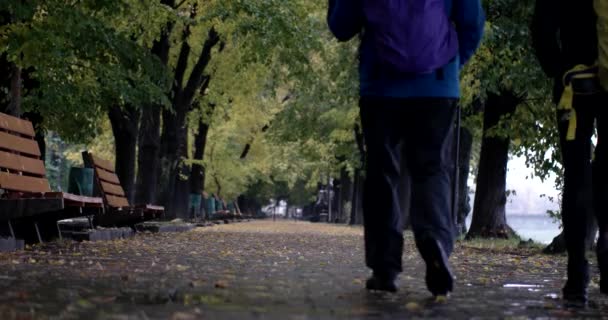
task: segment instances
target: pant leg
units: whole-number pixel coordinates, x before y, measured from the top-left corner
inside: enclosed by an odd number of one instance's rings
[[[447,255],[452,253],[454,242],[454,230],[452,200],[453,188],[453,179],[455,160],[452,152],[456,104],[456,99],[414,99],[406,117],[411,119],[405,133],[406,160],[412,183],[412,194],[411,221],[416,240],[428,235],[440,241]]]
[[[399,197],[399,188],[401,176],[400,164],[402,160],[402,144],[403,140],[399,129],[402,125],[402,108],[395,99],[369,98],[363,97],[360,103],[360,110],[367,157],[365,166],[366,170],[363,195],[364,235],[365,239],[366,263],[375,273],[393,276],[402,271],[402,262],[403,240],[401,211]]]
[[[594,117],[592,102],[589,97],[581,96],[575,96],[573,103],[576,110],[577,124],[575,139],[569,142],[566,138],[569,122],[568,112],[557,110],[558,126],[564,172],[564,188],[562,198],[562,218],[567,250],[571,264],[585,261],[585,241],[587,230],[587,218],[591,209],[591,136],[593,131]]]
[[[592,179],[594,203],[594,209],[597,219],[600,232],[608,236],[608,202],[605,200],[608,199],[608,146],[606,145],[608,142],[608,94],[598,96],[594,107],[596,112],[597,130],[598,138],[594,154],[594,158],[592,168]]]

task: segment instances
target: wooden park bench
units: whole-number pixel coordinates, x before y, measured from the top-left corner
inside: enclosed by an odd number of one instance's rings
[[[164,207],[155,205],[147,204],[131,206],[122,187],[119,179],[111,162],[93,155],[89,152],[82,153],[85,166],[94,169],[95,177],[94,194],[99,195],[103,200],[106,210],[106,215],[96,217],[96,223],[103,226],[130,225],[143,221],[162,217],[164,213]]]
[[[31,122],[8,115],[0,113],[0,225],[0,238],[10,237],[14,238],[24,236],[29,241],[33,232],[38,241],[42,242],[41,226],[46,231],[58,232],[57,221],[66,218],[101,213],[103,209],[103,202],[101,198],[88,197],[60,192],[52,192],[46,174],[44,163],[40,158],[41,154],[38,143],[34,139],[35,133]],[[14,224],[18,226],[17,231]]]

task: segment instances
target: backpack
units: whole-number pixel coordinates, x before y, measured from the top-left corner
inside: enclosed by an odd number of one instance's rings
[[[363,9],[365,20],[365,35],[370,37],[374,43],[379,70],[386,73],[413,74],[421,74],[434,72],[442,67],[455,57],[458,51],[458,42],[456,30],[448,17],[445,6],[445,0],[363,0]]]

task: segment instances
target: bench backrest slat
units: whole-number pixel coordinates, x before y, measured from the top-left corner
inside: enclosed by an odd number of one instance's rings
[[[45,176],[46,172],[44,164],[42,160],[22,156],[17,154],[0,151],[0,168],[12,170],[20,172],[27,173],[34,175]]]
[[[116,196],[123,197],[125,196],[123,188],[121,186],[101,181],[102,187],[105,193],[110,194]]]
[[[34,129],[32,123],[29,121],[25,120],[15,117],[2,113],[0,113],[0,129],[5,131],[9,131],[29,137],[33,138],[35,135]]]
[[[120,185],[120,181],[115,173],[111,172],[109,172],[104,169],[105,170],[100,170],[96,171],[99,173],[99,179],[106,182],[117,185]]]
[[[46,171],[44,166],[44,162],[40,159],[41,153],[38,143],[34,140],[35,134],[33,126],[30,121],[25,120],[2,113],[0,115],[0,188],[9,193],[47,193],[51,191],[49,183],[46,177]]]
[[[119,197],[107,194],[106,193],[105,197],[109,206],[112,207],[118,207],[116,208],[123,207],[128,207],[130,206],[128,200],[124,197]]]
[[[96,167],[100,167],[107,171],[111,173],[115,173],[115,168],[110,161],[104,160],[106,159],[99,158],[89,153],[90,154],[92,159],[95,164]]]
[[[125,207],[129,207],[130,205],[118,178],[115,173],[114,167],[111,162],[94,156],[88,152],[83,152],[83,158],[86,165],[94,168],[98,189],[107,206],[116,208]]]
[[[7,190],[22,192],[42,193],[51,192],[50,186],[47,179],[44,178],[25,176],[9,173],[4,172],[0,172],[0,187]]]
[[[40,157],[41,155],[39,147],[36,141],[30,138],[26,138],[18,136],[5,132],[0,132],[0,148],[7,150],[13,151],[36,157]]]

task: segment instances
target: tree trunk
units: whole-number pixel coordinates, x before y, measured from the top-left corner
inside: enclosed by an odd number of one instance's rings
[[[466,238],[482,237],[487,238],[509,238],[512,234],[511,228],[507,225],[505,207],[507,199],[506,192],[506,180],[509,146],[510,140],[507,138],[488,136],[487,132],[498,124],[501,118],[513,114],[520,100],[510,92],[503,92],[499,95],[489,93],[484,114],[484,125],[477,183],[472,224]]]
[[[138,169],[136,188],[136,204],[157,204],[158,182],[160,174],[161,165],[160,160],[160,132],[161,122],[160,118],[161,114],[162,106],[156,105],[143,107],[138,137],[139,138]],[[152,54],[157,56],[163,65],[168,66],[169,52],[171,47],[170,36],[173,30],[174,22],[168,22],[159,39],[154,42],[151,50]],[[162,0],[161,3],[173,8],[175,4],[173,0]]]
[[[194,147],[195,149],[194,156],[194,160],[203,161],[206,147],[206,142],[209,130],[209,126],[205,121],[199,121],[199,126],[198,131],[195,137]],[[192,165],[190,180],[190,192],[196,194],[200,194],[204,191],[205,177],[205,172],[203,164],[196,164],[196,163]]]
[[[459,173],[458,198],[457,213],[456,228],[458,236],[465,235],[467,231],[466,223],[466,219],[471,209],[469,201],[469,194],[468,181],[470,170],[470,163],[472,154],[473,136],[469,129],[462,127],[460,131],[459,160]]]
[[[356,169],[354,174],[353,191],[351,211],[350,216],[350,220],[349,224],[354,225],[363,225],[363,206],[362,202],[363,194],[363,183],[364,179],[362,169],[365,165],[365,155],[364,138],[363,133],[359,124],[355,124],[354,129],[355,140],[360,157],[359,162],[360,168]]]
[[[341,205],[340,204],[340,197],[341,193],[340,191],[341,185],[334,179],[332,183],[328,187],[328,194],[330,197],[330,207],[332,211],[330,223],[339,223],[341,218],[340,213],[341,215],[340,209]]]
[[[565,241],[564,232],[562,231],[559,235],[555,237],[550,244],[543,249],[543,253],[548,254],[559,254],[566,253],[566,245]],[[595,219],[590,219],[587,228],[587,234],[586,245],[588,250],[592,250],[598,230],[597,223]]]
[[[108,112],[113,134],[115,138],[115,170],[123,188],[126,196],[132,204],[133,202],[133,195],[135,179],[135,172],[136,152],[138,129],[139,111],[132,106],[128,106],[124,108],[117,106],[112,106]]]
[[[12,115],[16,117],[20,117],[22,113],[21,105],[22,91],[22,73],[20,68],[14,63],[10,63],[10,72],[11,76],[10,85],[10,89],[9,102],[6,111],[7,114]]]
[[[459,160],[459,173],[458,198],[456,220],[456,232],[458,237],[466,235],[467,231],[466,220],[471,210],[468,182],[470,171],[470,167],[472,155],[472,150],[474,139],[472,132],[467,127],[461,127],[460,130]],[[477,115],[483,111],[483,103],[477,98],[473,103],[471,108],[464,109],[463,116],[466,118]]]
[[[196,195],[202,195],[204,190],[204,181],[205,177],[204,166],[200,163],[193,163],[191,169],[190,179],[189,183],[190,187],[189,193]],[[199,126],[197,134],[195,135],[194,148],[194,160],[199,161],[203,160],[205,150],[208,131],[208,125],[203,122],[204,121],[199,121]]]
[[[135,204],[157,204],[156,194],[158,189],[160,139],[160,106],[148,106],[142,110],[142,114],[140,122],[140,127],[138,135],[138,145],[139,149],[137,162],[138,166],[135,199]]]
[[[9,60],[8,62],[6,53],[2,53],[4,54],[0,54],[0,87],[5,88],[10,88],[11,82],[11,70]],[[0,112],[7,113],[9,102],[10,104],[10,90],[0,90]]]
[[[183,160],[187,155],[187,130],[185,120],[186,112],[182,111],[183,107],[176,108],[175,113],[165,110],[163,113],[163,131],[161,137],[161,158],[162,170],[161,183],[165,188],[162,195],[163,202],[166,208],[167,216],[174,217],[186,218],[188,213],[188,205],[189,187],[188,180],[183,177],[189,177],[189,170]]]
[[[248,215],[255,217],[259,209],[260,210],[261,209],[261,205],[255,200],[248,197],[244,195],[242,195],[237,198],[237,203],[240,210],[243,214]]]
[[[347,208],[352,207],[353,186],[353,182],[351,178],[346,170],[346,168],[342,168],[341,173],[339,188],[339,203],[338,207],[339,221],[345,223],[349,220],[350,212],[347,212]]]
[[[356,168],[353,186],[353,192],[351,209],[350,216],[350,225],[363,225],[363,207],[362,203],[363,195],[363,181],[364,179],[362,171]]]
[[[594,210],[583,210],[587,213],[586,222],[587,220],[586,233],[587,236],[585,240],[587,250],[592,250],[597,235],[598,227],[596,218],[594,214]],[[566,244],[563,229],[559,235],[555,237],[549,245],[543,249],[543,253],[550,254],[560,254],[566,252]],[[589,198],[587,203],[591,203],[591,199]]]
[[[29,120],[32,124],[35,130],[35,139],[38,144],[41,154],[41,160],[45,162],[46,156],[46,152],[45,131],[42,126],[43,118],[40,113],[33,111],[31,112],[27,112],[23,114],[23,118]]]
[[[204,84],[206,78],[204,73],[211,59],[211,51],[215,45],[219,43],[219,35],[213,27],[209,30],[208,36],[203,45],[201,53],[192,69],[185,86],[182,81],[187,64],[188,53],[190,48],[185,38],[182,44],[175,73],[176,77],[173,87],[172,111],[163,111],[163,131],[161,137],[161,183],[166,187],[163,193],[163,197],[167,215],[175,217],[187,217],[190,186],[189,182],[190,170],[183,160],[187,155],[187,130],[186,117],[191,107],[196,94]],[[189,36],[189,30],[185,29],[183,37]],[[192,15],[197,15],[194,7]]]

